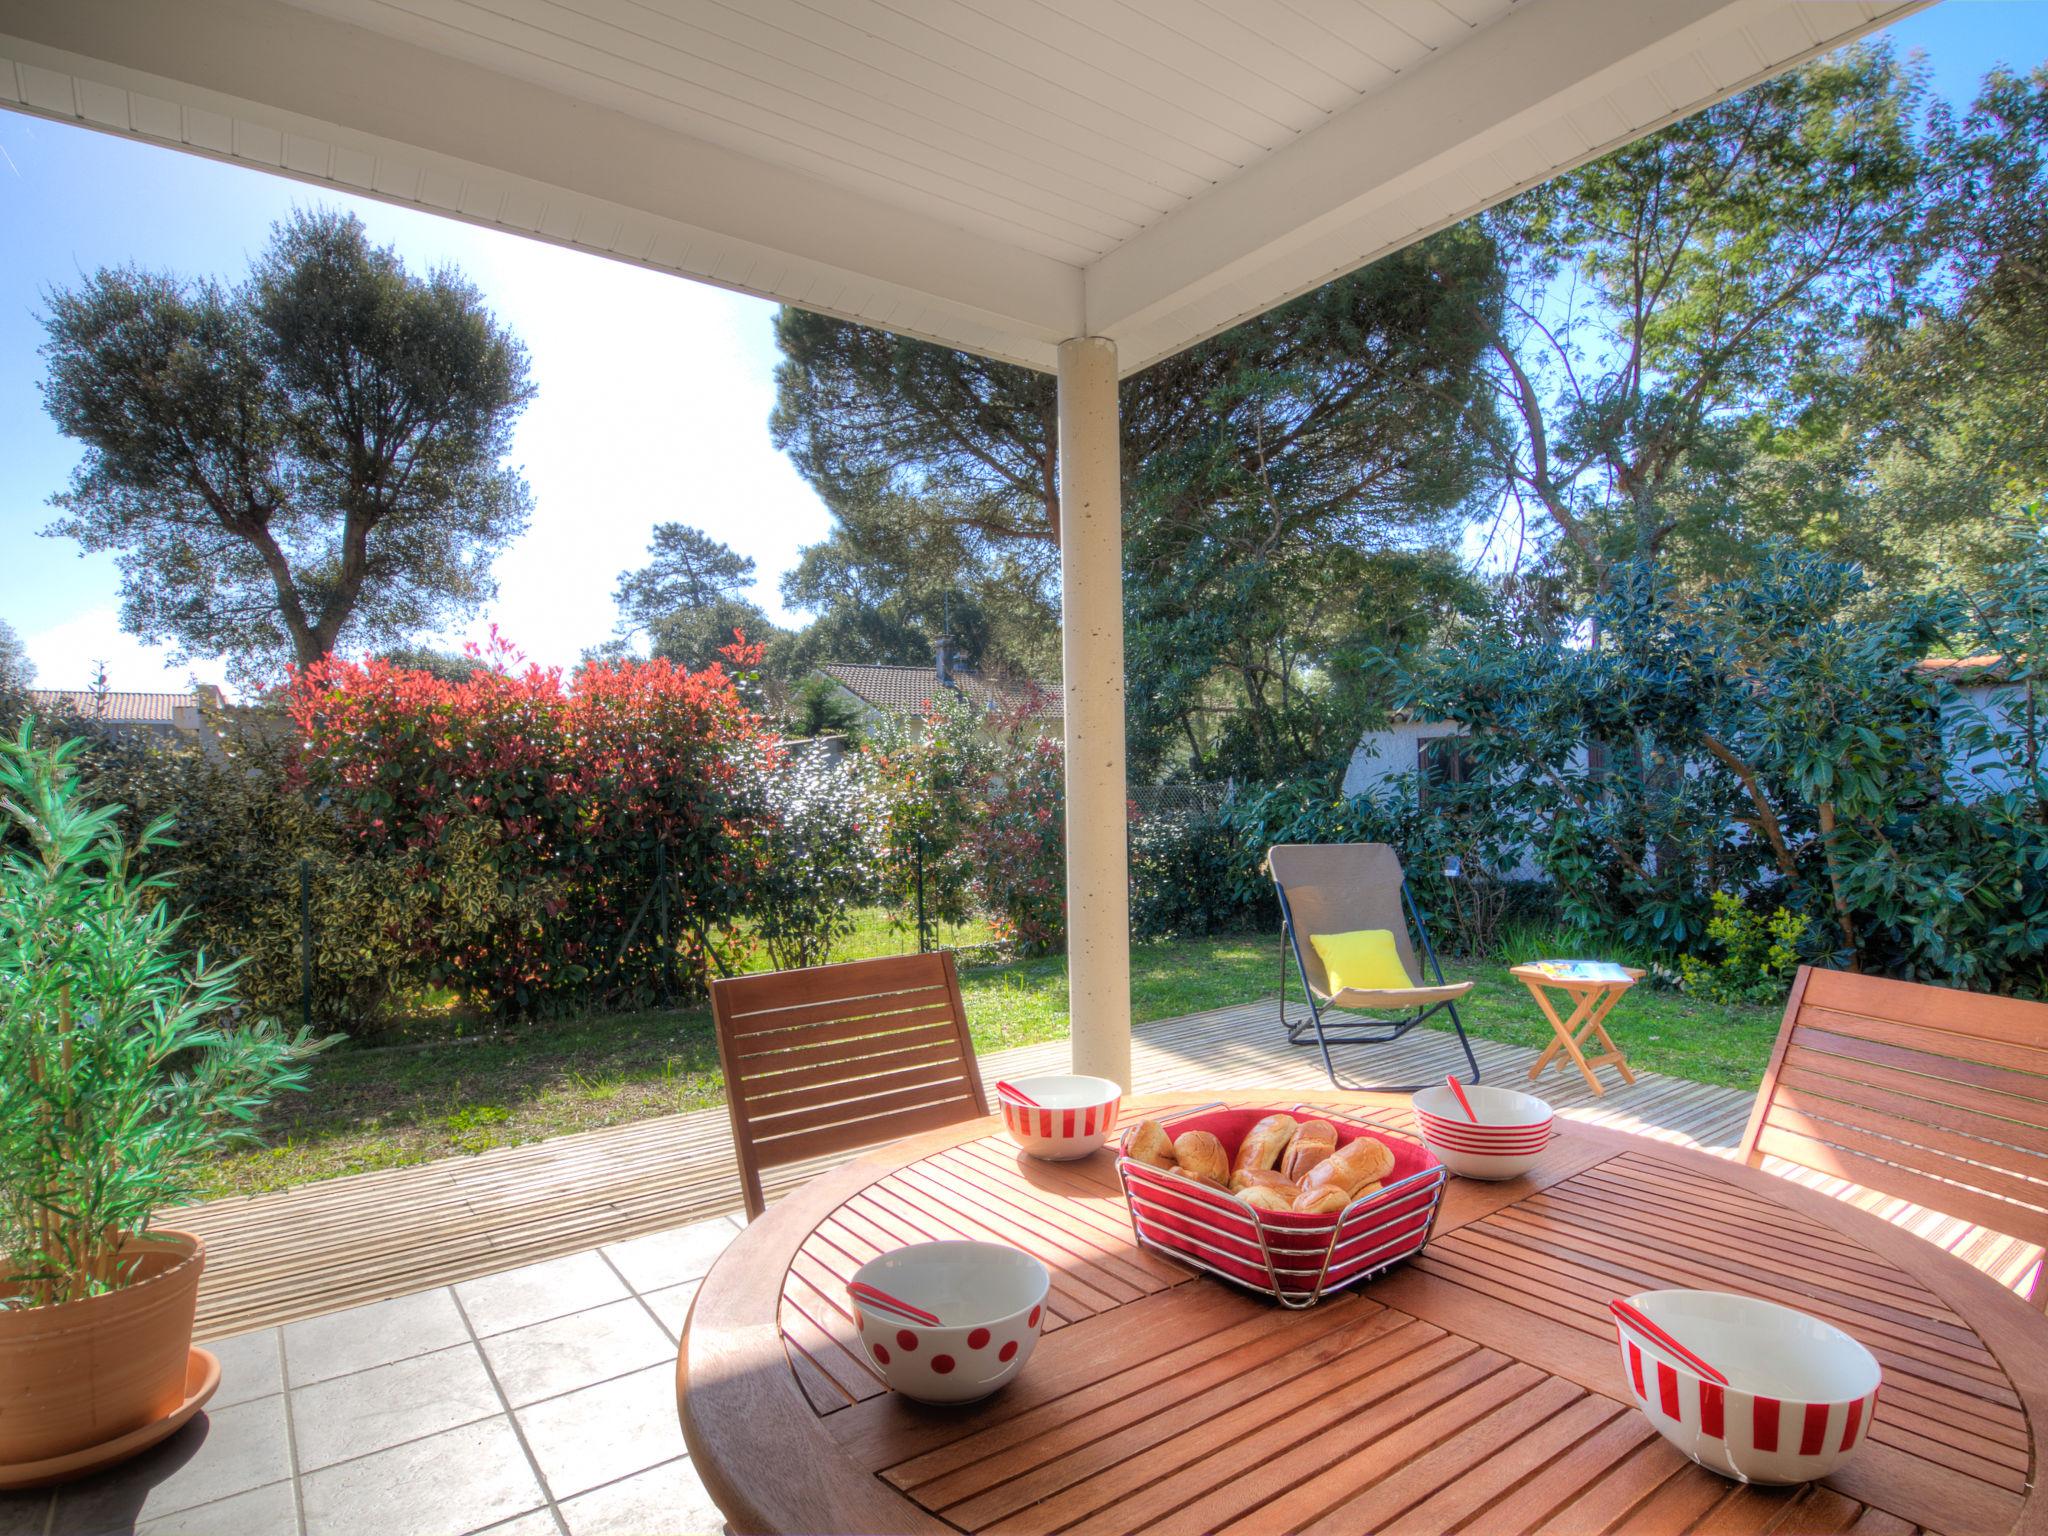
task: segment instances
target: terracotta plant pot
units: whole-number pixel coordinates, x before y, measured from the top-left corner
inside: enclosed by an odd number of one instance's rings
[[[105,1294],[49,1307],[0,1308],[0,1466],[36,1462],[73,1453],[127,1435],[178,1410],[185,1399],[198,1286],[205,1260],[204,1243],[188,1234],[154,1230],[125,1242],[122,1256],[140,1259],[129,1284]]]

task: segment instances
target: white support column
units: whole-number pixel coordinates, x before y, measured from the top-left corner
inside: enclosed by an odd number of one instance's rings
[[[1131,1085],[1127,816],[1120,478],[1116,347],[1107,338],[1081,337],[1063,341],[1058,352],[1058,414],[1065,754],[1068,946],[1073,1070]]]

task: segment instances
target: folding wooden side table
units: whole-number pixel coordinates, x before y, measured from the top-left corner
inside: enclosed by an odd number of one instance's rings
[[[1637,1081],[1626,1060],[1605,1029],[1603,1021],[1620,997],[1647,973],[1627,966],[1628,980],[1566,980],[1547,975],[1534,964],[1512,966],[1511,973],[1528,987],[1557,1036],[1544,1050],[1528,1072],[1532,1083],[1561,1054],[1574,1062],[1594,1095],[1604,1095],[1604,1089],[1594,1069],[1610,1065],[1617,1069],[1626,1084]],[[1553,991],[1564,994],[1572,1001],[1570,1017],[1561,1020],[1549,994]],[[1596,1038],[1603,1053],[1589,1057],[1585,1049]]]

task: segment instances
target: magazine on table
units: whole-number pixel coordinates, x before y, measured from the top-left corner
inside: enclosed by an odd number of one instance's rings
[[[1573,982],[1626,982],[1633,979],[1627,969],[1616,962],[1588,960],[1546,960],[1537,962],[1533,968],[1548,979]]]

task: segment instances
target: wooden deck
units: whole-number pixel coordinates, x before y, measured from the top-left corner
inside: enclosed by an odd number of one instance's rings
[[[163,1224],[199,1233],[210,1245],[197,1329],[204,1340],[434,1287],[741,1209],[740,1186],[725,1109],[717,1107],[419,1165],[334,1179],[272,1194],[224,1199],[167,1214]],[[1316,1052],[1285,1045],[1270,1000],[1138,1026],[1134,1032],[1134,1092],[1154,1093],[1256,1086],[1328,1090]],[[1750,1108],[1749,1094],[1647,1072],[1595,1099],[1580,1079],[1552,1070],[1539,1089],[1564,1116],[1729,1155],[1738,1143]],[[1949,1247],[2012,1285],[2036,1258],[2034,1250],[1886,1199],[1856,1201]],[[1425,1081],[1448,1069],[1457,1053],[1448,1035],[1421,1029],[1393,1046],[1348,1048],[1339,1060],[1376,1081]],[[985,1081],[1066,1069],[1068,1048],[1063,1040],[992,1053],[981,1062]],[[1485,1081],[1524,1084],[1534,1050],[1475,1040]],[[771,1170],[764,1179],[770,1200],[843,1158]]]

